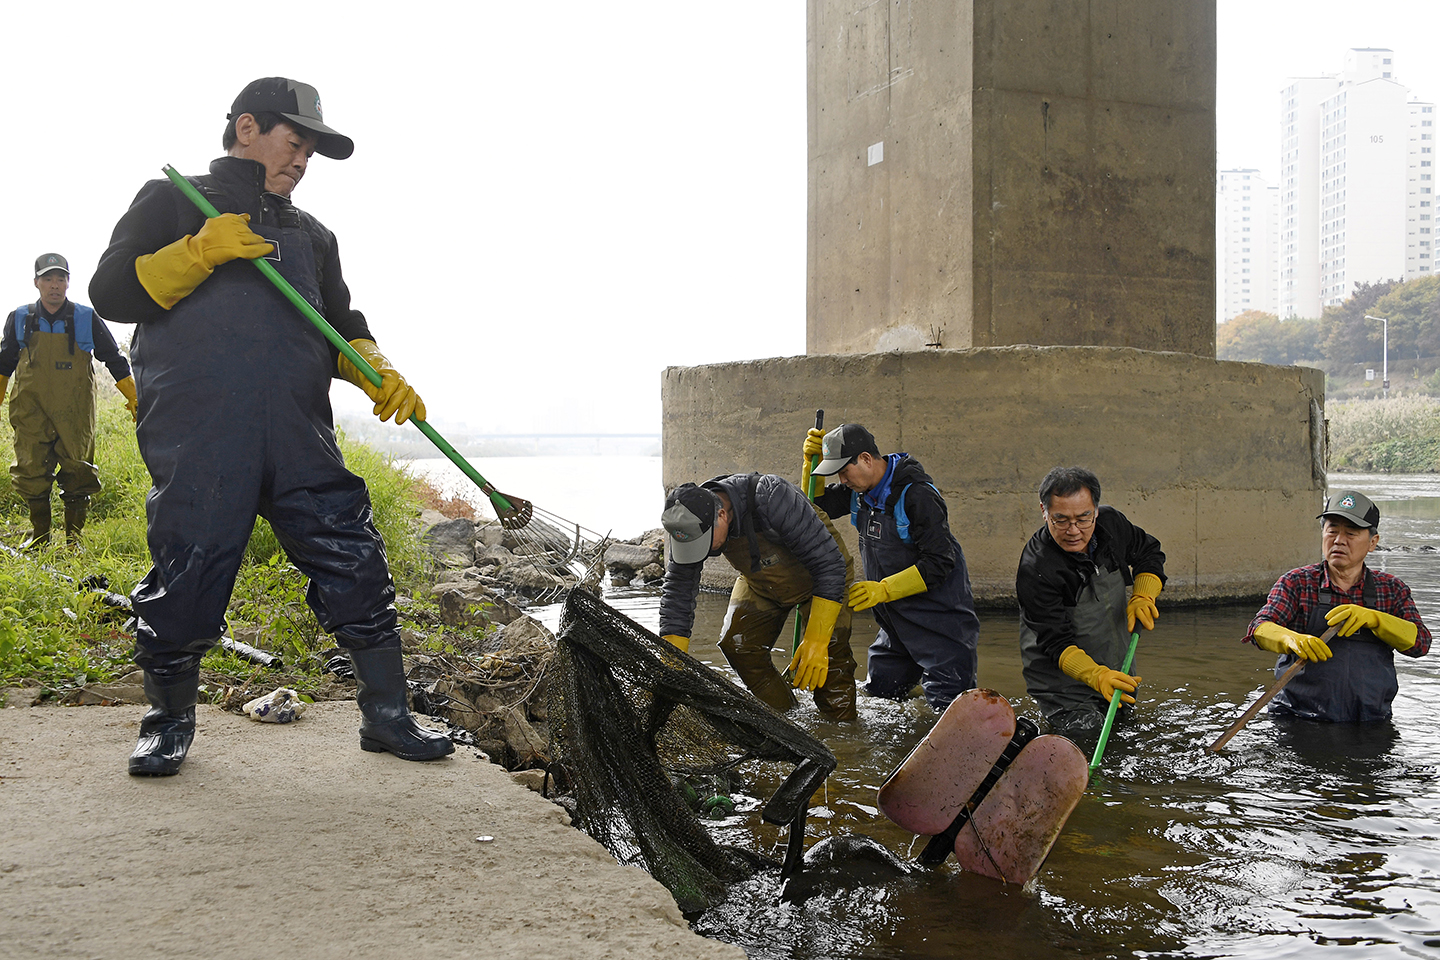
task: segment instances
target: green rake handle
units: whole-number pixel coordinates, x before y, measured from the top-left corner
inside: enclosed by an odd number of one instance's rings
[[[378,387],[382,384],[382,377],[267,260],[261,258],[250,261],[337,349],[347,359],[358,368],[371,384]],[[505,496],[497,491],[458,451],[424,420],[412,417],[411,422],[450,460],[487,495],[492,504],[503,517],[524,516],[528,522],[528,512],[520,509]],[[203,214],[211,218],[219,216],[219,211],[172,166],[167,164],[161,169],[171,181]]]
[[[794,625],[794,634],[792,644],[792,655],[797,652],[802,638],[802,626],[800,608],[797,606]],[[816,479],[812,474],[807,480],[807,488],[804,492],[807,498],[813,501],[815,496],[814,490]],[[816,409],[815,429],[823,429],[824,409]],[[810,465],[812,470],[819,463],[819,458],[815,456],[810,456]]]
[[[1089,775],[1093,776],[1099,768],[1103,754],[1119,708],[1121,694],[1120,690],[1114,690],[1112,694],[1106,718],[1092,759],[1089,766]],[[1131,669],[1138,644],[1139,634],[1136,630],[1132,635],[1130,645],[1121,671],[1129,675]]]

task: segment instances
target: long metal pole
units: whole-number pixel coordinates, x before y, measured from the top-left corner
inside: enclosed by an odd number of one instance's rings
[[[370,383],[378,387],[382,384],[382,377],[269,262],[262,258],[250,261],[349,361],[357,367]],[[411,417],[411,422],[449,459],[488,496],[498,510],[515,511],[514,507],[506,497],[494,489],[487,480],[432,427],[423,420]],[[171,165],[166,164],[162,169],[175,186],[205,215],[212,218],[220,215],[218,210]]]
[[[1366,314],[1364,318],[1382,322],[1382,397],[1388,398],[1389,381],[1388,376],[1388,318],[1384,318]]]

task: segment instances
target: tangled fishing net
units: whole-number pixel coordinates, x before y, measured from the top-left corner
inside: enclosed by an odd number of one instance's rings
[[[808,800],[837,764],[828,748],[715,671],[667,643],[582,588],[569,591],[560,625],[559,646],[551,688],[551,724],[558,758],[573,785],[579,824],[622,863],[641,865],[670,890],[683,912],[699,912],[721,901],[727,885],[745,879],[767,863],[764,857],[742,848],[717,844],[687,800],[687,786],[718,780],[755,783],[784,776],[760,812],[766,823],[790,826],[784,868],[787,875],[799,867]],[[761,768],[739,779],[741,768]]]

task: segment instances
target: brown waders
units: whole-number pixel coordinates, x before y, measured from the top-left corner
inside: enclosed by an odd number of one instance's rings
[[[774,666],[771,652],[783,630],[791,624],[792,609],[800,604],[807,623],[814,584],[807,569],[792,552],[762,532],[757,532],[761,561],[759,573],[752,572],[750,548],[747,538],[730,538],[723,554],[742,576],[736,581],[722,629],[720,649],[750,691],[772,708],[783,713],[796,705],[791,685]],[[824,684],[812,693],[821,715],[829,720],[844,721],[856,719],[856,665],[850,645],[852,612],[841,597],[841,608],[828,646],[829,666]],[[854,578],[853,559],[827,516],[816,510],[845,560],[847,591]],[[790,647],[787,631],[786,653],[788,662]]]
[[[65,505],[66,536],[74,541],[84,524],[90,496],[102,489],[94,462],[95,430],[94,376],[91,355],[83,349],[72,350],[65,333],[33,332],[28,336],[11,384],[9,412],[14,435],[16,462],[10,469],[13,489],[28,503],[33,530],[30,542],[44,542],[49,536],[51,524],[50,498],[52,484],[58,479]]]

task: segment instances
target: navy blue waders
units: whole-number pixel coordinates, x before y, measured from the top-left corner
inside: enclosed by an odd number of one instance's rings
[[[1333,655],[1329,660],[1310,663],[1276,695],[1270,708],[1272,712],[1321,721],[1344,722],[1388,720],[1392,714],[1391,704],[1398,691],[1398,680],[1394,665],[1394,650],[1366,627],[1347,637],[1335,636],[1328,644]],[[1325,616],[1337,605],[1330,591],[1322,589],[1319,595],[1319,605],[1309,613],[1306,632],[1318,637],[1330,628]],[[1372,574],[1366,568],[1362,604],[1369,609],[1377,609],[1377,593]],[[1277,679],[1297,658],[1286,653],[1277,660],[1275,674]]]
[[[266,517],[290,560],[310,579],[307,600],[323,628],[350,650],[398,644],[393,586],[364,481],[347,471],[335,440],[329,394],[334,364],[327,342],[249,262],[238,260],[222,265],[163,318],[137,326],[130,351],[139,395],[137,440],[153,482],[147,501],[147,537],[154,566],[131,594],[138,617],[136,662],[163,675],[189,669],[223,632],[234,581],[257,515]],[[284,205],[278,226],[250,224],[275,245],[274,266],[323,314],[314,250],[296,211]],[[211,196],[223,213],[226,198]]]

